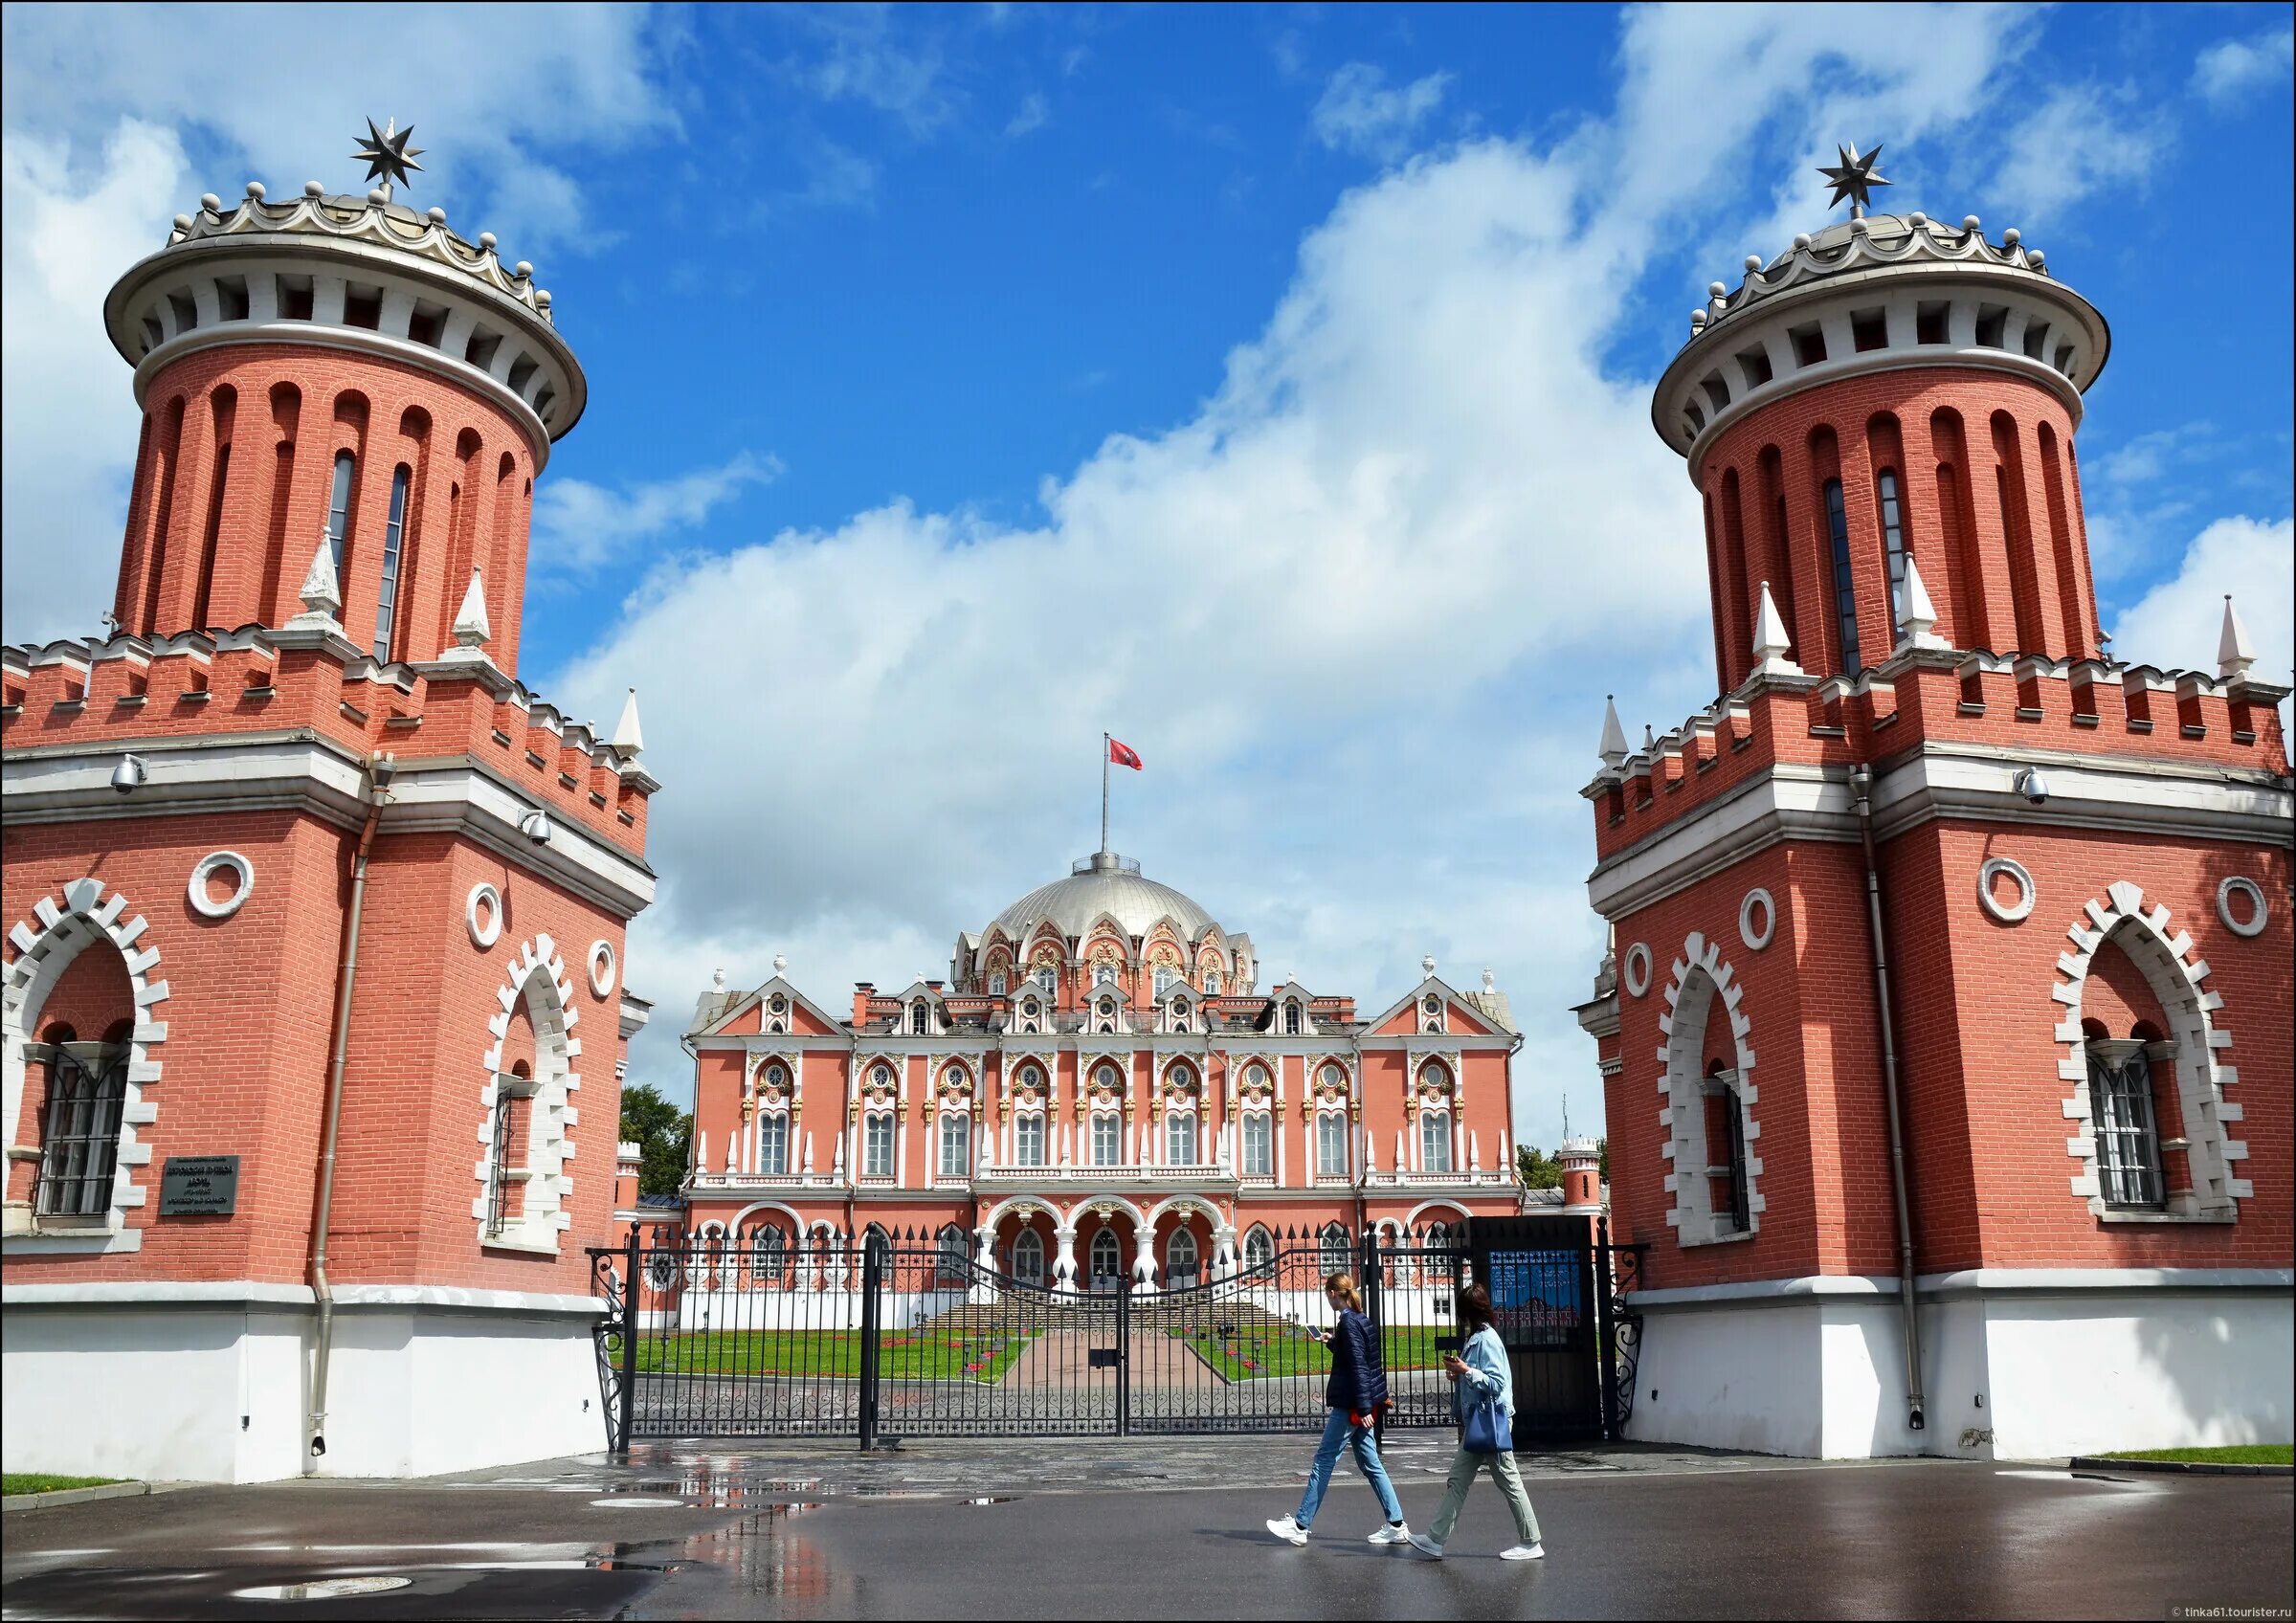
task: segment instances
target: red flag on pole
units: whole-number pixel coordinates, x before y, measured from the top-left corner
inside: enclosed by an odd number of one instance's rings
[[[1111,738],[1108,742],[1109,759],[1112,763],[1129,767],[1136,770],[1143,769],[1140,756],[1127,745]]]

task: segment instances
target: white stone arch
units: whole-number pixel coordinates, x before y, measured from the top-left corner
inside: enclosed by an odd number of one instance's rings
[[[1113,1207],[1131,1220],[1135,1234],[1149,1227],[1149,1221],[1139,1205],[1129,1198],[1114,1193],[1094,1193],[1081,1196],[1072,1202],[1062,1221],[1071,1228],[1094,1208],[1104,1204]],[[1044,1204],[1039,1197],[1014,1197]],[[998,1208],[999,1212],[1014,1204],[1015,1200],[1008,1200]]]
[[[1665,1219],[1683,1247],[1749,1237],[1759,1230],[1764,1204],[1759,1182],[1764,1164],[1758,1152],[1759,1126],[1753,1108],[1759,1094],[1752,1078],[1757,1056],[1750,1042],[1750,1022],[1741,1009],[1744,989],[1728,960],[1700,933],[1692,932],[1671,969],[1659,1026],[1663,1039],[1657,1051],[1659,1091],[1663,1102],[1660,1119],[1669,1137],[1661,1152],[1671,1165],[1663,1185],[1674,1200]],[[1749,1224],[1745,1231],[1726,1227],[1729,1214],[1714,1212],[1707,1168],[1714,1162],[1706,1138],[1703,1065],[1706,1024],[1717,1002],[1729,1021],[1735,1069],[1724,1079],[1740,1102],[1746,1143]]]
[[[33,904],[33,919],[14,922],[7,939],[16,952],[0,983],[0,1102],[5,1109],[6,1145],[19,1145],[28,1071],[24,1046],[33,1035],[49,994],[80,952],[100,939],[121,955],[130,985],[133,1018],[112,1195],[100,1232],[60,1234],[37,1244],[108,1250],[140,1250],[141,1231],[125,1227],[125,1210],[146,1204],[149,1190],[135,1175],[149,1164],[152,1149],[138,1133],[156,1120],[158,1106],[145,1096],[162,1080],[161,1049],[167,1035],[167,1024],[157,1016],[170,993],[167,980],[157,974],[161,956],[156,946],[142,944],[149,923],[140,913],[122,921],[130,910],[125,898],[91,876],[68,882],[57,897],[43,896]],[[10,1212],[10,1233],[24,1234],[34,1221],[28,1213]]]
[[[1424,1202],[1411,1212],[1403,1226],[1410,1231],[1416,1231],[1422,1227],[1422,1221],[1428,1214],[1440,1209],[1452,1214],[1452,1218],[1447,1220],[1464,1221],[1471,1218],[1472,1213],[1456,1200],[1439,1198]]]
[[[2182,1120],[2178,1133],[2162,1123],[2161,1138],[2185,1137],[2193,1191],[2185,1201],[2171,1201],[2169,1214],[2205,1221],[2235,1221],[2240,1199],[2254,1198],[2252,1181],[2233,1175],[2249,1154],[2246,1143],[2230,1137],[2224,1125],[2243,1119],[2242,1105],[2226,1101],[2224,1090],[2240,1081],[2237,1067],[2218,1062],[2218,1052],[2231,1046],[2234,1038],[2217,1016],[2224,1000],[2205,985],[2211,966],[2195,954],[2189,931],[2171,931],[2171,912],[2165,904],[2147,906],[2140,887],[2125,879],[2108,885],[2106,897],[2089,900],[2066,933],[2074,948],[2060,955],[2052,998],[2063,1011],[2052,1035],[2067,1050],[2059,1073],[2072,1093],[2061,1102],[2063,1118],[2076,1128],[2066,1152],[2081,1165],[2070,1180],[2071,1192],[2086,1200],[2093,1214],[2106,1215],[2096,1155],[2083,1019],[2083,996],[2096,951],[2109,940],[2130,959],[2162,1006],[2176,1052],[2173,1065]]]
[[[552,939],[545,933],[524,943],[497,994],[499,1010],[487,1022],[491,1042],[480,1062],[487,1079],[480,1093],[477,1135],[480,1152],[474,1170],[479,1190],[471,1207],[484,1242],[554,1251],[573,1219],[567,1204],[572,1186],[568,1167],[576,1152],[571,1131],[577,1117],[573,1097],[582,1082],[576,1067],[582,1040],[572,1033],[580,1018],[566,966]],[[494,1115],[502,1083],[502,1043],[520,1001],[524,1001],[535,1036],[534,1089],[527,1132],[525,1190],[521,1216],[498,1235],[486,1234],[491,1181]]]
[[[1150,1228],[1168,1213],[1177,1211],[1203,1214],[1215,1230],[1226,1220],[1213,1202],[1201,1196],[1193,1194],[1177,1194],[1166,1198],[1149,1211],[1146,1223]]]
[[[809,1232],[810,1225],[795,1210],[783,1203],[774,1201],[758,1201],[741,1209],[726,1225],[729,1233],[738,1234],[750,1217],[761,1212],[771,1212],[787,1220],[792,1245],[801,1244]]]
[[[1040,1209],[1052,1214],[1056,1228],[1069,1226],[1071,1219],[1053,1199],[1038,1194],[1022,1194],[1008,1197],[986,1210],[978,1226],[979,1231],[993,1234],[1007,1217],[1019,1208],[1026,1208],[1033,1212]]]

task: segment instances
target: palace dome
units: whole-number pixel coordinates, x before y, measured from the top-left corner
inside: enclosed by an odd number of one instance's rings
[[[1077,862],[1069,876],[1032,891],[1000,912],[990,925],[1023,943],[1040,923],[1049,921],[1065,936],[1078,939],[1102,913],[1113,917],[1131,937],[1145,936],[1160,920],[1169,917],[1185,939],[1193,943],[1216,924],[1211,915],[1192,899],[1172,888],[1142,877],[1138,863],[1104,851]]]

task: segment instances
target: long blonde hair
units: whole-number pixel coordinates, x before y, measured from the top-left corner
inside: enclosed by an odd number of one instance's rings
[[[1336,1272],[1327,1276],[1325,1281],[1326,1292],[1341,1295],[1348,1306],[1360,1311],[1362,1306],[1362,1298],[1357,1284],[1352,1276],[1345,1272]]]

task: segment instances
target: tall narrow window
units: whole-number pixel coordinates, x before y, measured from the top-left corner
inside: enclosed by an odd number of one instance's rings
[[[1175,1231],[1168,1241],[1166,1270],[1166,1285],[1173,1290],[1191,1288],[1196,1284],[1200,1255],[1197,1241],[1191,1231],[1184,1228]]]
[[[1324,1112],[1317,1116],[1317,1172],[1320,1177],[1344,1177],[1348,1169],[1345,1116],[1337,1112]]]
[[[346,547],[349,535],[349,517],[353,496],[355,464],[354,454],[348,449],[338,452],[335,457],[326,532],[340,592],[346,563]]]
[[[1243,1163],[1242,1171],[1245,1176],[1263,1177],[1273,1176],[1271,1118],[1266,1114],[1255,1112],[1242,1117]]]
[[[785,1114],[772,1113],[760,1116],[758,1171],[766,1175],[782,1175],[788,1172],[789,1136],[789,1119]]]
[[[1828,479],[1824,486],[1839,630],[1844,674],[1853,674],[1861,669],[1843,492],[1839,479]]]
[[[1275,1249],[1273,1237],[1265,1228],[1256,1226],[1246,1234],[1243,1260],[1245,1269],[1252,1272],[1272,1271],[1275,1259]]]
[[[1906,591],[1906,552],[1905,546],[1902,505],[1898,476],[1894,469],[1884,468],[1877,475],[1877,493],[1884,544],[1894,629],[1904,627],[1908,611]]]
[[[226,443],[218,449],[204,538],[190,629],[203,631],[208,628],[212,584],[220,535],[220,527],[232,449]]]
[[[913,1034],[927,1034],[929,1030],[929,1010],[927,1004],[922,999],[912,1005],[910,1012],[910,1030]]]
[[[1283,1029],[1285,1034],[1300,1034],[1302,1031],[1302,1017],[1301,1011],[1297,1003],[1285,1003],[1283,1012]]]
[[[43,1214],[93,1216],[111,1210],[128,1056],[125,1047],[104,1049],[93,1059],[84,1059],[58,1042],[53,1046],[35,1207]]]
[[[1452,1172],[1451,1119],[1449,1111],[1426,1111],[1421,1118],[1421,1149],[1422,1170],[1432,1173],[1448,1173]]]
[[[1167,1118],[1167,1165],[1177,1167],[1195,1166],[1197,1158],[1197,1123],[1193,1113],[1176,1113]]]
[[[410,475],[410,469],[402,464],[394,471],[386,527],[374,644],[374,656],[378,662],[389,662],[391,656],[392,635]]]
[[[1042,1238],[1035,1229],[1021,1230],[1014,1241],[1012,1253],[1012,1274],[1017,1282],[1032,1286],[1041,1286],[1044,1277],[1044,1253]]]
[[[1095,1234],[1089,1248],[1089,1276],[1092,1288],[1096,1290],[1112,1290],[1120,1283],[1123,1271],[1120,1241],[1114,1230],[1104,1227]]]
[[[2093,1124],[2101,1192],[2107,1207],[2157,1211],[2164,1203],[2159,1140],[2153,1107],[2150,1058],[2142,1042],[2091,1043],[2087,1051]]]
[[[1725,1092],[1724,1104],[1728,1147],[1729,1214],[1732,1230],[1742,1234],[1750,1231],[1750,1200],[1743,1101],[1737,1087],[1731,1086]]]
[[[894,1141],[893,1117],[881,1113],[868,1116],[864,1123],[863,1174],[870,1177],[889,1177],[893,1175],[893,1148]]]
[[[970,1120],[969,1114],[953,1113],[942,1117],[940,1144],[940,1175],[945,1178],[960,1179],[968,1176],[970,1171]]]
[[[943,1227],[938,1233],[936,1244],[936,1267],[937,1282],[944,1286],[964,1284],[968,1279],[970,1255],[964,1231],[955,1224]]]
[[[1092,1120],[1092,1160],[1095,1167],[1115,1167],[1121,1163],[1121,1118],[1111,1110],[1095,1114]]]
[[[754,1279],[761,1288],[776,1289],[788,1286],[788,1246],[786,1236],[780,1228],[769,1225],[754,1232],[752,1239]]]
[[[1031,1114],[1019,1117],[1014,1123],[1014,1157],[1016,1165],[1026,1167],[1040,1167],[1045,1165],[1046,1147],[1046,1124],[1043,1116]]]

